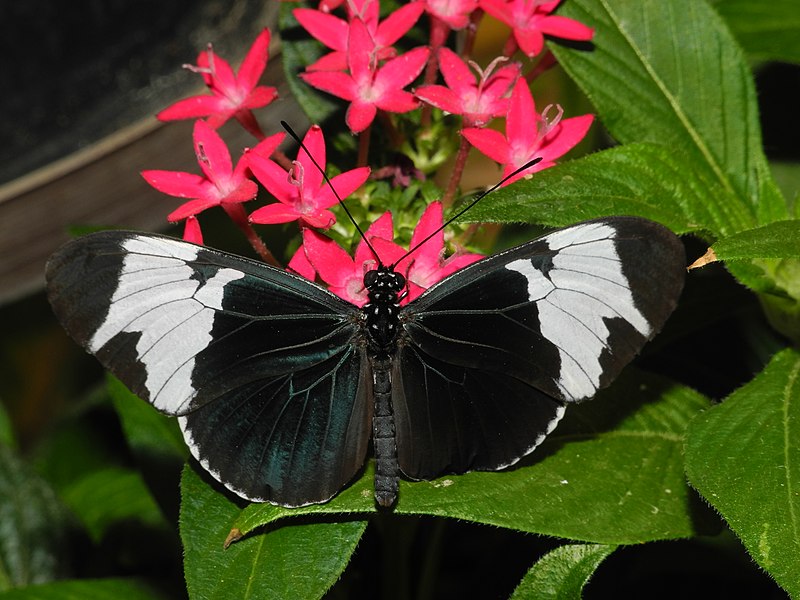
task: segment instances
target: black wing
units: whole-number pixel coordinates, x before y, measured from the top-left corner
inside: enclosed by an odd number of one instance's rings
[[[165,237],[125,232],[104,232],[77,239],[59,250],[47,265],[48,294],[55,313],[68,332],[135,393],[166,414],[177,415],[192,453],[224,486],[249,499],[293,506],[323,501],[334,495],[363,466],[371,430],[371,377],[365,352],[358,341],[360,310],[311,282],[263,264]]]
[[[396,421],[398,458],[401,471],[411,478],[428,479],[446,472],[499,469],[515,462],[533,450],[556,425],[567,403],[585,400],[612,381],[662,325],[674,309],[683,286],[685,259],[682,243],[669,230],[653,222],[633,217],[615,217],[580,223],[472,264],[438,283],[401,311],[402,334],[393,369],[393,401]]]

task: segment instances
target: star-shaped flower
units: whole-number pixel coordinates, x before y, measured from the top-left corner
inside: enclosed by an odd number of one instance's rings
[[[573,19],[551,14],[562,0],[480,0],[481,7],[489,14],[512,28],[514,38],[519,47],[527,56],[532,57],[540,53],[544,45],[544,34],[563,39],[581,41],[591,40],[593,33],[593,29]]]
[[[525,79],[518,79],[513,91],[506,121],[506,135],[490,129],[468,128],[461,132],[473,146],[483,153],[504,166],[504,176],[537,157],[543,159],[530,169],[529,173],[539,171],[554,165],[556,159],[562,156],[578,143],[586,134],[594,119],[593,115],[585,115],[561,120],[562,110],[557,106],[558,113],[549,119],[550,105],[540,116],[536,111],[534,101]],[[507,185],[522,177],[525,173],[521,173],[504,183]]]
[[[407,294],[401,299],[401,304],[405,304],[417,297],[430,286],[467,265],[481,259],[479,254],[457,254],[444,259],[444,235],[441,230],[411,254],[405,257],[407,251],[393,241],[393,228],[391,214],[386,212],[364,233],[381,259],[382,264],[395,266],[396,271],[403,274],[408,281]],[[367,293],[362,282],[366,272],[377,267],[378,262],[364,240],[360,241],[353,259],[333,240],[306,228],[303,233],[303,244],[290,262],[289,268],[309,278],[319,275],[333,293],[358,306],[363,306],[367,301]],[[427,207],[413,233],[411,243],[412,248],[442,226],[442,205],[436,201]]]
[[[236,118],[246,129],[260,139],[264,137],[251,109],[265,107],[277,97],[277,88],[257,85],[260,78],[267,65],[270,36],[269,30],[265,29],[256,39],[246,56],[237,74],[235,74],[228,62],[209,49],[199,54],[196,67],[188,67],[192,70],[202,74],[205,82],[211,91],[211,95],[198,95],[179,101],[156,115],[159,120],[166,121],[193,118],[207,118],[208,123],[216,129],[232,117]]]
[[[353,2],[351,6],[359,11],[350,17],[361,19],[366,25],[375,45],[376,60],[381,61],[397,56],[393,46],[415,24],[424,10],[424,5],[418,2],[413,2],[400,7],[379,23],[379,2],[375,0],[362,0],[362,3]],[[347,69],[347,46],[349,30],[348,22],[321,10],[300,8],[294,10],[293,14],[300,24],[315,38],[334,51],[307,67],[307,71],[325,70],[336,71],[343,71]]]
[[[397,270],[404,273],[407,279],[408,293],[403,303],[412,301],[434,284],[455,272],[483,258],[480,254],[456,253],[445,259],[444,231],[440,229],[443,222],[443,211],[441,202],[433,202],[426,209],[413,233],[409,247],[413,248],[431,234],[436,233],[409,256],[404,259],[396,266]]]
[[[351,102],[346,114],[346,123],[353,133],[364,131],[374,120],[378,109],[399,113],[407,112],[417,107],[418,102],[412,94],[402,89],[413,81],[419,74],[424,66],[429,54],[428,47],[419,47],[394,58],[381,66],[377,65],[375,45],[366,25],[356,17],[349,25],[347,59],[349,72],[319,71],[302,73],[300,77],[310,85]]]
[[[309,157],[309,153],[324,170],[326,163],[326,153],[324,137],[319,126],[314,125],[307,132],[303,141],[307,151],[300,149],[289,173],[268,157],[268,153],[255,149],[247,153],[247,163],[251,172],[278,201],[256,210],[250,216],[250,222],[266,224],[282,223],[298,220],[302,225],[319,228],[328,228],[336,221],[333,213],[328,209],[338,201],[333,189],[344,199],[365,182],[370,172],[369,167],[361,167],[340,174],[331,179],[332,187],[325,182],[322,174]]]
[[[308,264],[328,286],[329,291],[358,306],[363,306],[367,301],[367,293],[364,287],[363,280],[366,272],[376,267],[378,263],[364,239],[358,244],[353,259],[335,241],[309,229],[303,229],[303,244],[297,254],[303,253]],[[387,212],[372,224],[364,234],[375,247],[376,242],[381,249],[376,248],[384,261],[392,261],[400,258],[405,250],[391,242],[393,234],[392,214]],[[296,256],[290,264],[295,270],[302,261]]]
[[[497,68],[503,57],[493,61],[486,70],[481,70],[475,63],[470,64],[479,75],[477,79],[468,66],[455,52],[443,46],[438,52],[439,67],[447,85],[425,85],[415,89],[415,95],[422,100],[449,113],[463,115],[464,127],[484,127],[493,117],[504,116],[508,109],[508,92],[520,73],[520,66],[516,63]]]
[[[239,204],[252,199],[257,195],[258,187],[256,183],[247,177],[247,161],[241,160],[233,167],[230,154],[224,142],[214,129],[204,120],[195,121],[193,136],[196,157],[203,172],[203,176],[190,173],[158,170],[148,170],[141,172],[144,179],[153,187],[166,194],[190,200],[171,213],[167,217],[170,222],[177,222],[198,214],[211,207]],[[263,151],[272,151],[278,146],[283,138],[283,134],[277,134],[261,142]]]

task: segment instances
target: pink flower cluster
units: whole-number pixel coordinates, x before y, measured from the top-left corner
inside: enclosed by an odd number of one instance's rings
[[[185,222],[185,239],[202,244],[198,215],[212,207],[221,207],[242,230],[265,261],[276,262],[251,225],[298,222],[303,240],[287,267],[307,278],[323,280],[333,292],[360,306],[366,301],[363,273],[379,263],[364,239],[358,243],[353,259],[331,239],[318,232],[332,227],[337,220],[331,208],[366,184],[372,171],[366,166],[370,128],[377,117],[388,130],[394,130],[392,116],[422,110],[422,134],[433,106],[447,114],[460,116],[461,147],[444,201],[447,206],[457,186],[471,146],[502,165],[506,175],[538,156],[542,159],[530,172],[548,168],[584,137],[594,118],[590,115],[563,119],[561,107],[551,106],[537,112],[528,81],[555,62],[551,54],[545,53],[534,66],[529,59],[542,53],[545,35],[588,42],[593,31],[581,23],[552,14],[560,0],[414,0],[381,19],[379,0],[321,0],[318,9],[298,8],[292,12],[303,28],[330,51],[299,74],[304,83],[347,102],[346,127],[359,138],[359,165],[325,181],[326,145],[321,127],[314,125],[308,130],[293,162],[279,150],[285,134],[265,135],[252,110],[268,106],[277,96],[276,88],[258,85],[268,61],[271,33],[265,29],[256,39],[237,72],[209,46],[188,69],[201,75],[211,94],[191,97],[177,102],[157,115],[160,120],[195,119],[193,138],[196,157],[203,175],[150,169],[141,173],[148,183],[163,193],[188,200],[167,217],[170,222]],[[458,253],[446,259],[443,230],[409,256],[394,240],[392,215],[386,211],[364,234],[384,264],[393,264],[410,282],[405,303],[444,277],[481,257],[476,254]],[[452,30],[466,30],[466,50],[484,13],[505,23],[511,29],[502,55],[484,69],[460,54],[445,45]],[[232,117],[258,140],[235,164],[226,145],[216,130]],[[442,227],[443,203],[433,202],[424,210],[410,240],[411,247]],[[430,43],[404,51],[397,50],[424,14],[429,19]],[[275,201],[247,213],[242,205],[258,197],[260,185]],[[505,119],[505,133],[486,127],[498,119]],[[522,61],[510,60],[518,49],[524,54]],[[422,76],[423,82],[414,89],[407,89]]]

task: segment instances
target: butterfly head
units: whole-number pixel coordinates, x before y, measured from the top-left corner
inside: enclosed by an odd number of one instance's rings
[[[396,303],[398,295],[406,285],[406,278],[391,267],[383,265],[379,265],[377,269],[371,270],[366,273],[364,277],[364,285],[368,293],[370,302],[387,303]]]

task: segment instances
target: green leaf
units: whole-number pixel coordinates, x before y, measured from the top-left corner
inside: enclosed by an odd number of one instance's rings
[[[720,196],[707,198],[716,217],[714,223],[698,223],[700,227],[712,227],[714,235],[721,236],[787,217],[785,204],[772,179],[762,149],[755,89],[748,66],[738,45],[720,17],[703,0],[618,0],[573,0],[565,4],[559,14],[577,19],[596,28],[592,51],[570,50],[551,45],[560,63],[584,90],[597,109],[601,119],[612,135],[622,144],[641,141],[657,143],[683,155],[706,180],[713,181]]]
[[[434,515],[484,523],[517,530],[592,542],[618,544],[687,537],[697,532],[696,507],[684,479],[682,452],[684,429],[693,416],[708,405],[704,396],[664,379],[629,369],[626,375],[593,402],[569,409],[564,423],[525,462],[530,465],[499,473],[477,472],[420,482],[401,481],[395,513]],[[286,517],[317,514],[368,514],[375,511],[370,468],[365,475],[326,504],[290,509],[264,504],[247,506],[233,526],[244,533]]]
[[[127,389],[120,381],[109,375],[107,379],[108,390],[118,415],[129,446],[144,479],[167,518],[176,520],[179,509],[179,499],[178,486],[181,471],[189,454],[176,419],[159,413],[152,405],[141,400]]]
[[[717,241],[712,247],[717,257],[721,260],[747,260],[757,258],[800,258],[800,220],[789,220],[785,221],[777,221],[764,226],[740,232]]]
[[[132,520],[148,526],[166,526],[163,516],[138,472],[118,467],[112,467],[93,472],[72,484],[62,491],[62,498],[84,524],[93,540],[99,543],[110,526],[123,520]]]
[[[180,526],[184,547],[185,573],[190,599],[195,600],[203,599],[294,598],[321,598],[342,573],[366,527],[366,521],[348,520],[338,523],[298,524],[264,530],[241,540],[224,550],[223,545],[240,511],[238,506],[203,482],[191,468],[184,469],[181,486],[182,498]]]
[[[699,415],[689,427],[686,446],[686,471],[690,482],[719,512],[742,541],[754,560],[794,597],[800,597],[800,378],[800,352],[786,349],[775,356],[763,372],[720,404]]]
[[[544,556],[530,569],[512,595],[510,600],[570,600],[582,597],[582,590],[598,567],[617,547],[613,545],[599,545],[577,544],[558,547]]]
[[[84,579],[82,580],[69,580],[20,588],[0,594],[0,600],[153,600],[166,597],[144,583],[133,579]]]
[[[527,222],[559,227],[595,217],[625,214],[645,217],[662,223],[679,233],[694,231],[703,223],[713,230],[723,227],[722,218],[714,213],[714,204],[707,201],[709,197],[719,193],[713,181],[702,178],[682,155],[660,145],[645,143],[633,143],[600,152],[544,170],[531,178],[497,190],[485,198],[467,213],[467,218],[474,221]]]
[[[176,420],[159,412],[151,405],[143,401],[127,389],[124,384],[113,376],[107,375],[107,385],[110,396],[121,421],[122,427],[131,450],[139,457],[149,457],[154,461],[176,459],[183,463],[189,454]]]
[[[755,2],[751,0],[717,0],[714,4],[715,8],[726,21],[732,32],[749,56],[756,59],[800,63],[800,11],[796,0],[771,0],[767,2]]]
[[[0,444],[0,591],[15,587],[50,581],[60,575],[61,568],[59,555],[68,525],[67,511],[47,482],[35,474],[6,444]]]

